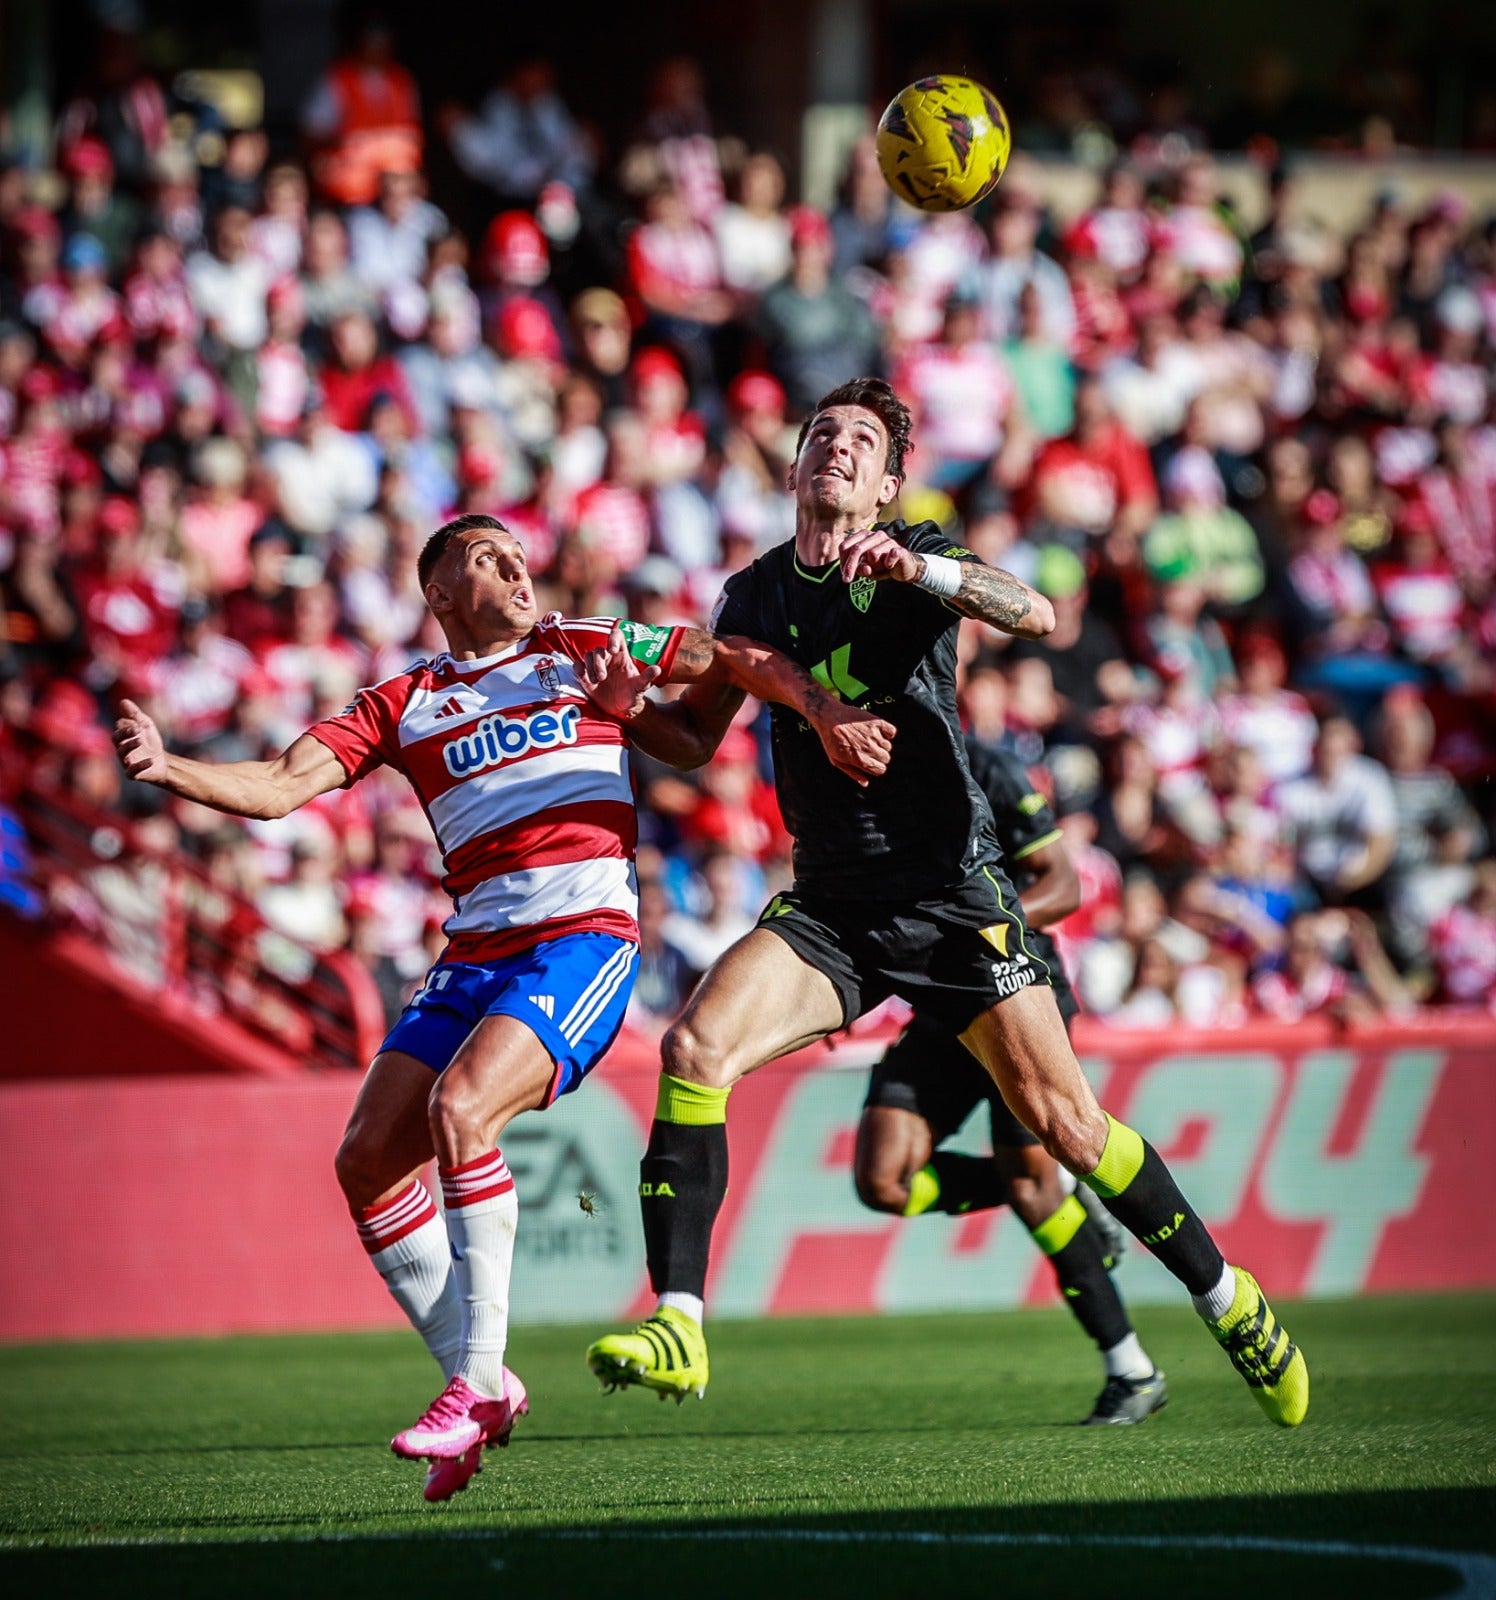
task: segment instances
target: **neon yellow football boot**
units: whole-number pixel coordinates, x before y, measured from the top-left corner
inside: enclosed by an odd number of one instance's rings
[[[681,1404],[689,1393],[703,1399],[709,1376],[707,1347],[701,1325],[675,1307],[662,1307],[629,1332],[607,1335],[594,1342],[587,1350],[587,1364],[609,1392],[635,1384],[656,1391],[662,1400],[671,1395]]]
[[[1247,1383],[1267,1417],[1284,1427],[1294,1427],[1305,1421],[1309,1405],[1309,1374],[1305,1358],[1276,1318],[1252,1275],[1240,1268],[1231,1267],[1237,1283],[1232,1307],[1220,1321],[1206,1323]]]

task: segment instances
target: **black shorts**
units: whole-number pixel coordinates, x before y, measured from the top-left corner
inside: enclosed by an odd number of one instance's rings
[[[865,1107],[891,1107],[917,1114],[929,1125],[935,1147],[954,1134],[981,1103],[989,1104],[992,1142],[995,1149],[1034,1146],[1039,1141],[1009,1110],[992,1078],[952,1031],[917,1014],[872,1070]],[[1035,953],[1050,961],[1057,1001],[1067,1026],[1079,1009],[1050,939],[1031,929],[1028,936]]]
[[[917,1114],[930,1126],[932,1143],[936,1147],[957,1132],[974,1110],[985,1102],[990,1108],[993,1148],[1035,1146],[1039,1140],[1010,1112],[993,1079],[950,1029],[916,1016],[873,1068],[864,1107],[888,1107]]]
[[[895,993],[910,1003],[921,1015],[954,1033],[962,1033],[981,1012],[1033,983],[1051,981],[1051,966],[1035,947],[1012,884],[997,862],[980,863],[961,885],[937,897],[903,901],[844,900],[796,890],[776,897],[762,913],[758,926],[776,934],[810,965],[825,973],[837,989],[847,1024]]]

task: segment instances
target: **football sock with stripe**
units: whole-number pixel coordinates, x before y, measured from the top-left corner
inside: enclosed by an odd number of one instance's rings
[[[444,1378],[451,1378],[462,1346],[461,1308],[452,1267],[447,1231],[424,1184],[417,1179],[391,1199],[353,1212],[359,1237],[389,1291],[441,1367]]]
[[[999,1207],[1007,1201],[1007,1186],[991,1158],[936,1150],[928,1163],[911,1177],[909,1195],[903,1214],[910,1217],[937,1211],[957,1215]]]
[[[449,1243],[462,1317],[462,1347],[455,1371],[476,1391],[491,1399],[503,1394],[503,1360],[507,1339],[510,1280],[519,1207],[513,1181],[501,1153],[496,1150],[474,1160],[440,1170]]]
[[[1113,1215],[1139,1239],[1186,1288],[1192,1296],[1209,1296],[1221,1282],[1225,1261],[1203,1223],[1183,1195],[1160,1156],[1136,1131],[1108,1116],[1108,1135],[1098,1167],[1081,1179],[1101,1198]]]
[[[650,1281],[663,1302],[685,1310],[679,1298],[666,1302],[664,1296],[704,1297],[712,1229],[726,1193],[728,1177],[726,1106],[729,1090],[691,1083],[661,1072],[655,1118],[640,1169],[640,1200]]]
[[[1132,1333],[1130,1322],[1106,1266],[1101,1235],[1078,1199],[1072,1193],[1049,1217],[1031,1229],[1032,1238],[1049,1260],[1069,1310],[1104,1354],[1120,1344]]]

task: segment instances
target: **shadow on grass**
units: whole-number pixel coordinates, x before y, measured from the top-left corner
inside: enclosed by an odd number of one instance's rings
[[[598,1597],[690,1592],[717,1597],[882,1596],[1069,1595],[1101,1591],[1111,1600],[1258,1592],[1278,1600],[1323,1600],[1326,1595],[1355,1594],[1358,1600],[1415,1600],[1424,1596],[1496,1597],[1496,1494],[1487,1490],[1427,1490],[1414,1492],[1265,1496],[816,1515],[791,1511],[772,1517],[700,1520],[681,1515],[609,1520],[604,1506],[591,1525],[517,1530],[464,1515],[461,1501],[418,1520],[402,1509],[343,1526],[278,1519],[233,1528],[240,1539],[212,1542],[227,1526],[184,1524],[170,1536],[184,1542],[0,1552],[0,1576],[11,1594],[139,1596],[210,1594],[214,1600],[259,1600],[269,1592],[326,1596],[440,1592],[446,1585],[501,1584],[512,1594]],[[1481,1552],[1474,1561],[1442,1560],[1438,1552]]]
[[[182,1444],[98,1448],[83,1445],[72,1451],[49,1447],[46,1458],[51,1462],[66,1461],[71,1454],[81,1459],[158,1458],[367,1450],[381,1442],[366,1437],[339,1441],[285,1442],[270,1440],[236,1443]],[[894,1426],[883,1420],[867,1425],[808,1426],[795,1417],[777,1426],[751,1429],[715,1428],[688,1436],[694,1441],[880,1437],[889,1438],[938,1435],[949,1440],[954,1432],[948,1423],[938,1419],[926,1423],[906,1422]],[[657,1431],[626,1427],[619,1431],[542,1432],[526,1430],[522,1437],[525,1446],[584,1444],[599,1447],[622,1443],[634,1447],[656,1440],[674,1448],[682,1437],[665,1429]],[[1005,1438],[1021,1438],[1024,1433],[1043,1434],[1071,1430],[1080,1424],[1078,1419],[1010,1423]],[[0,1451],[0,1465],[34,1459],[34,1452]],[[969,1431],[990,1436],[990,1426],[973,1421]]]

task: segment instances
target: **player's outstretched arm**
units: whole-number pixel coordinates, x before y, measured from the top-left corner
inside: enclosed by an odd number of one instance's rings
[[[300,737],[279,756],[266,762],[204,763],[167,752],[157,724],[131,700],[123,700],[112,738],[127,775],[226,813],[266,820],[282,817],[317,796],[342,785],[348,776],[332,750],[307,733]]]
[[[841,574],[846,583],[863,576],[912,583],[942,597],[956,612],[1018,637],[1040,637],[1050,632],[1056,623],[1050,601],[1009,573],[972,558],[960,559],[922,554],[909,550],[881,530],[869,530],[846,537],[840,551]]]
[[[644,753],[681,771],[695,770],[710,761],[746,697],[744,691],[732,684],[703,682],[689,685],[679,697],[666,701],[647,699],[640,713],[628,722],[629,740]]]
[[[797,710],[816,731],[832,765],[861,785],[888,770],[895,725],[838,699],[783,653],[752,640],[735,636],[717,637],[701,629],[683,629],[664,682],[700,686],[703,692],[691,695],[683,712],[663,706],[650,707],[645,690],[660,677],[657,669],[633,662],[620,629],[615,629],[607,647],[589,653],[578,669],[584,688],[597,705],[631,724],[644,715],[654,720],[656,748],[641,740],[641,748],[674,764],[672,750],[686,756],[685,765],[700,766],[716,750],[744,693]],[[735,701],[721,695],[728,689],[739,692]]]
[[[842,701],[781,651],[743,636],[718,636],[691,628],[680,642],[668,677],[672,683],[728,683],[762,700],[784,705],[798,712],[816,732],[831,765],[862,786],[888,769],[896,727],[886,720]]]

